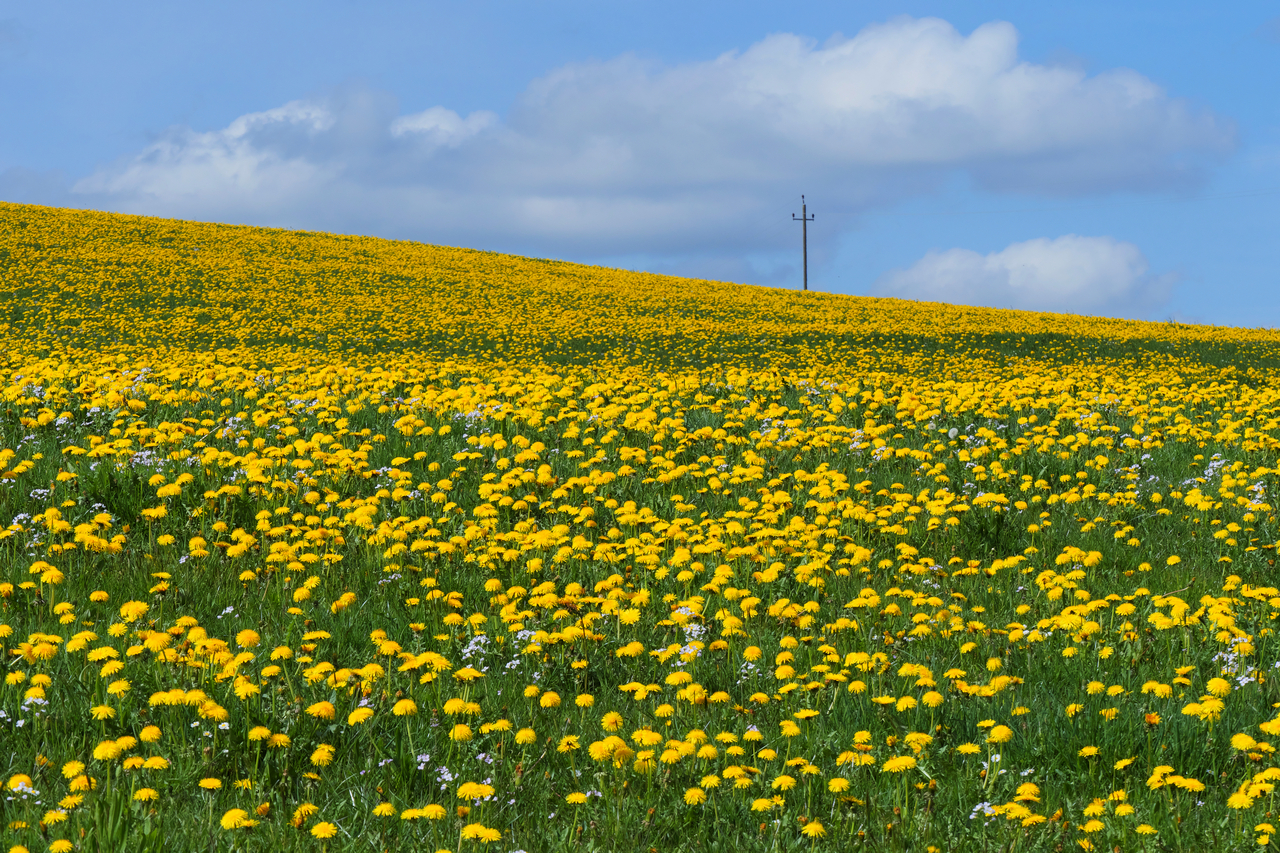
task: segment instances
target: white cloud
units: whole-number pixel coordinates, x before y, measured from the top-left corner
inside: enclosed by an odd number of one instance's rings
[[[1138,73],[1121,68],[1096,75],[1018,60],[1016,31],[1010,23],[989,23],[964,36],[943,20],[900,18],[821,45],[784,33],[706,62],[659,66],[628,55],[605,62],[567,65],[531,83],[504,120],[487,111],[463,116],[442,106],[403,116],[387,94],[353,88],[240,117],[220,131],[173,130],[135,156],[101,169],[73,187],[90,204],[133,212],[348,231],[523,250],[601,255],[633,252],[726,254],[773,249],[792,236],[776,223],[798,191],[821,196],[828,240],[860,213],[934,188],[958,170],[984,188],[1052,195],[1162,189],[1196,180],[1204,163],[1232,148],[1230,124],[1169,95]]]
[[[876,282],[877,294],[915,300],[1080,314],[1141,315],[1165,301],[1176,278],[1173,274],[1152,275],[1146,258],[1136,245],[1106,237],[1067,235],[1055,239],[1041,238],[1015,243],[1000,251],[984,255],[963,248],[929,252],[910,268],[887,273]]]
[[[457,112],[440,107],[433,107],[421,112],[396,118],[389,127],[391,136],[396,138],[417,136],[436,146],[447,147],[456,147],[499,122],[496,114],[489,112],[475,112],[463,119]]]

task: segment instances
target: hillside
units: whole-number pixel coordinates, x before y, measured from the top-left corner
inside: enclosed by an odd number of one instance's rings
[[[699,850],[1255,850],[1272,844],[1280,714],[1276,504],[1280,418],[1276,332],[1094,319],[780,291],[379,240],[0,205],[0,636],[5,842],[20,851]]]

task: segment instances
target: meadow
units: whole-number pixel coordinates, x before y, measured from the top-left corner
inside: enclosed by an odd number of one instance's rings
[[[193,223],[0,203],[0,831],[8,851],[366,851],[1181,850],[1269,850],[1275,837],[1280,721],[1276,489],[1280,487],[1280,332],[1017,312],[781,291],[366,238]]]

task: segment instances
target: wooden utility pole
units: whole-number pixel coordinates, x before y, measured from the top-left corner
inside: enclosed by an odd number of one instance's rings
[[[808,215],[804,195],[802,195],[802,213],[799,218],[792,214],[793,221],[802,221],[803,275],[803,290],[807,292],[807,221],[813,221],[815,217]]]

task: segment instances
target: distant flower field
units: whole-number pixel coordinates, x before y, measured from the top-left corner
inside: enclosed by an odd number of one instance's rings
[[[0,204],[0,749],[4,850],[487,850],[1248,850],[1272,846],[1280,765],[1280,587],[1276,491],[1280,486],[1280,333],[1119,321],[774,291],[414,244]]]

